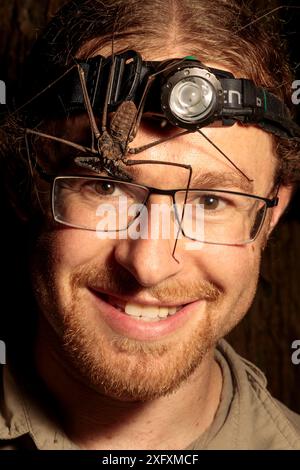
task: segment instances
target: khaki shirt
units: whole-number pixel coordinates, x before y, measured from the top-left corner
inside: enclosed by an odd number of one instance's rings
[[[252,364],[239,356],[225,341],[221,340],[216,349],[216,359],[221,367],[223,378],[223,384],[220,403],[213,422],[209,428],[195,441],[188,446],[189,450],[216,449],[236,450],[241,449],[283,449],[287,450],[300,449],[300,416],[292,412],[272,397],[266,389],[266,379],[262,372]],[[74,450],[78,448],[64,433],[56,420],[55,416],[51,416],[51,404],[46,405],[26,390],[11,373],[8,366],[4,366],[1,390],[0,427],[0,449]]]

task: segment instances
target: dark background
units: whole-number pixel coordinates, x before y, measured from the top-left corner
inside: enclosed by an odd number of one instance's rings
[[[258,291],[253,306],[243,322],[230,334],[229,339],[238,352],[254,362],[267,374],[271,392],[291,408],[300,412],[300,365],[293,365],[291,361],[291,344],[296,339],[300,339],[300,216],[299,205],[300,199],[298,194],[292,203],[291,207],[273,236],[265,252]],[[0,7],[0,78],[6,82],[8,95],[12,96],[17,82],[21,79],[23,62],[39,31],[66,0],[1,0]],[[258,15],[283,4],[291,7],[279,10],[280,20],[281,27],[289,42],[291,58],[299,79],[300,73],[300,45],[300,2],[268,0],[253,0]]]

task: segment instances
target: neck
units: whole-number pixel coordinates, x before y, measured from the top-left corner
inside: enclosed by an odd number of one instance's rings
[[[81,448],[98,450],[105,449],[184,449],[200,436],[211,424],[219,404],[222,385],[222,375],[219,367],[215,361],[213,351],[209,351],[201,363],[191,376],[174,393],[146,402],[135,402],[123,401],[104,395],[90,387],[73,374],[70,366],[62,358],[63,353],[57,345],[54,336],[45,325],[40,328],[48,331],[39,331],[38,339],[36,345],[36,365],[39,374],[57,401],[62,412],[62,421],[64,429],[69,438]]]

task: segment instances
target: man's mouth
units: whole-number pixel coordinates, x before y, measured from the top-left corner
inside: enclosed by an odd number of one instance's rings
[[[174,301],[173,305],[167,305],[167,302],[161,306],[158,301],[142,299],[123,299],[110,294],[104,293],[97,289],[89,288],[91,294],[96,307],[99,312],[100,317],[115,333],[141,341],[156,340],[165,336],[181,328],[190,319],[193,314],[201,315],[204,310],[205,305],[205,301],[201,300],[178,304]]]
[[[177,311],[181,310],[184,305],[179,305],[175,307],[171,306],[151,306],[143,305],[135,303],[122,301],[111,296],[104,294],[102,296],[104,300],[123,313],[138,320],[147,321],[152,322],[165,320],[169,316],[175,315]]]

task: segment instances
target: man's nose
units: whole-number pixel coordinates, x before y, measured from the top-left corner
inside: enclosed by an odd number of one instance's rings
[[[144,217],[146,217],[148,222],[148,229],[145,236],[135,239],[130,238],[130,229],[125,240],[119,240],[116,245],[114,254],[117,262],[131,273],[142,286],[147,287],[153,286],[175,275],[182,270],[183,262],[182,249],[180,240],[178,241],[176,250],[173,257],[173,252],[178,226],[174,226],[174,220],[169,224],[170,230],[170,236],[166,238],[166,231],[164,231],[161,225],[165,222],[165,218],[160,219],[152,217],[153,211],[153,199],[157,199],[164,200],[165,204],[167,200],[165,197],[151,196],[147,207],[144,208],[145,212]]]

